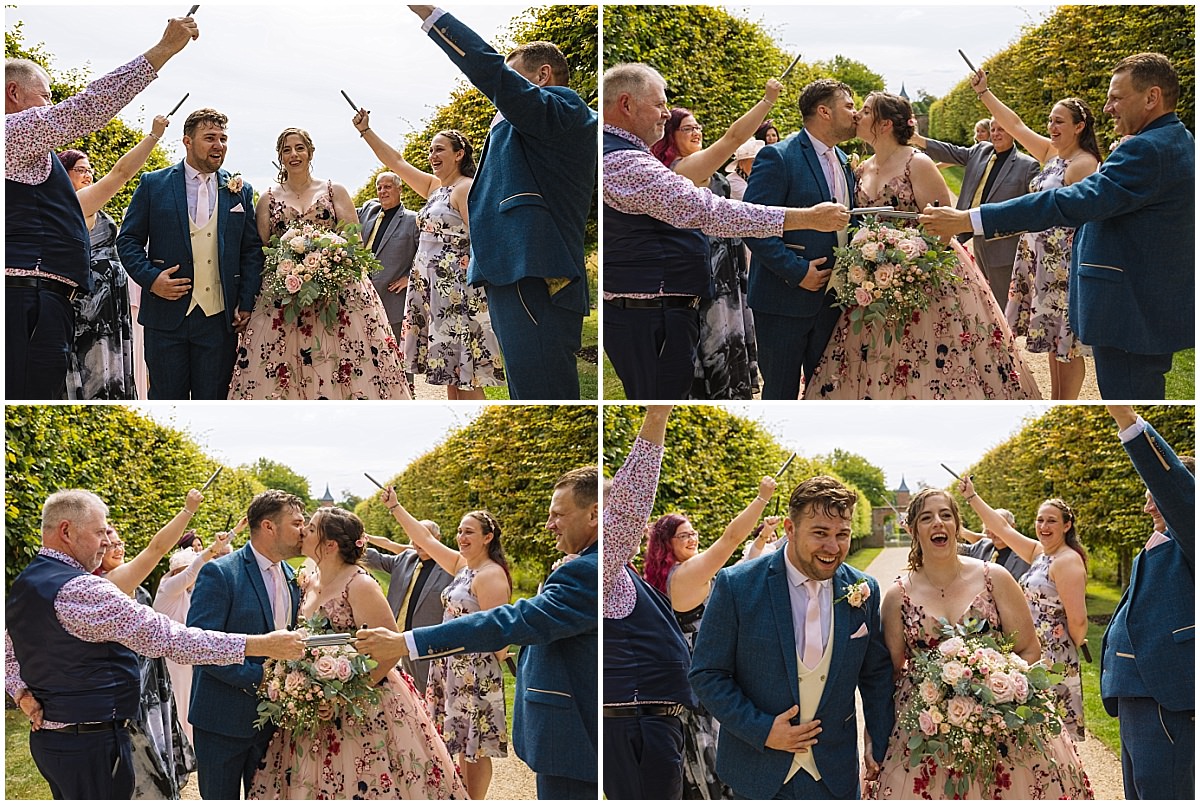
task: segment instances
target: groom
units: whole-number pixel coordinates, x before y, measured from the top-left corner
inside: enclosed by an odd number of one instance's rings
[[[716,774],[742,798],[834,799],[860,798],[855,688],[861,692],[868,736],[866,766],[870,780],[878,774],[894,721],[892,663],[883,640],[877,581],[842,564],[848,552],[856,494],[831,477],[819,476],[803,482],[792,492],[785,527],[788,539],[785,547],[764,558],[721,570],[716,576],[695,649],[689,678],[699,699],[720,724]]]
[[[753,255],[749,273],[748,304],[753,309],[757,336],[759,363],[764,378],[762,399],[795,399],[799,396],[801,375],[811,376],[836,325],[839,313],[825,291],[834,261],[833,247],[845,244],[845,233],[795,229],[780,237],[744,238]],[[835,79],[820,79],[805,86],[798,103],[804,122],[803,130],[780,143],[763,148],[758,154],[744,196],[745,202],[790,207],[809,207],[831,200],[852,208],[856,181],[844,154],[836,145],[855,136],[857,121],[851,87]]]
[[[117,238],[117,248],[126,271],[145,291],[138,319],[145,329],[145,356],[150,380],[149,399],[223,399],[227,398],[239,332],[248,320],[259,288],[264,259],[255,220],[252,187],[221,168],[227,151],[226,115],[205,107],[190,113],[183,126],[184,160],[174,166],[142,175]]]
[[[247,511],[251,539],[242,549],[205,564],[197,578],[187,625],[216,631],[255,634],[294,627],[299,601],[293,570],[284,560],[301,555],[301,531],[305,521],[303,503],[297,496],[278,490],[268,490],[255,496]],[[256,729],[257,694],[262,678],[263,659],[255,658],[234,666],[195,666],[188,721],[193,725],[199,789],[203,799],[237,800],[250,789],[255,771],[264,754],[275,728]]]

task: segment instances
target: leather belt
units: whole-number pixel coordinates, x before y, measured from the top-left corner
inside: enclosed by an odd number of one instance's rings
[[[698,309],[700,300],[698,296],[661,296],[648,299],[621,297],[604,300],[609,304],[625,309],[649,309],[682,308]]]
[[[21,276],[6,276],[6,287],[13,288],[24,288],[44,290],[50,291],[66,297],[68,301],[73,301],[80,293],[80,289],[58,280],[47,277]]]
[[[641,704],[639,705],[628,705],[606,706],[602,708],[604,717],[612,717],[616,718],[624,717],[659,716],[680,716],[686,708],[681,704]]]
[[[75,724],[53,729],[47,728],[47,731],[51,731],[70,734],[82,734],[102,732],[121,730],[127,728],[130,722],[129,719],[118,719],[104,722],[94,723]]]

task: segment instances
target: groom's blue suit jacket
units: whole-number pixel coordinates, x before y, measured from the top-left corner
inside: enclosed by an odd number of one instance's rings
[[[752,253],[748,289],[748,303],[753,310],[789,317],[810,317],[831,304],[825,291],[809,291],[798,286],[807,273],[809,261],[824,257],[826,261],[818,267],[823,270],[833,267],[837,233],[800,229],[785,232],[782,237],[743,238]],[[764,147],[756,157],[744,196],[744,202],[789,207],[807,207],[832,200],[833,196],[825,177],[819,158],[807,132],[803,130],[778,143]],[[855,195],[855,177],[841,149],[834,149],[842,165],[850,198]],[[801,250],[789,249],[787,245],[802,246]]]
[[[1142,131],[1122,143],[1095,173],[1067,187],[1035,193],[998,204],[985,204],[979,209],[985,234],[990,237],[1059,226],[1076,227],[1068,296],[1071,326],[1084,344],[1117,348],[1139,354],[1166,354],[1195,345],[1195,139],[1173,112],[1151,122]]]
[[[517,753],[535,773],[593,782],[597,780],[597,606],[598,544],[594,544],[575,559],[564,564],[548,576],[539,595],[515,603],[456,618],[439,625],[414,629],[413,634],[420,658],[427,659],[462,652],[486,652],[498,650],[512,643],[521,644],[514,702],[513,741]]]
[[[467,278],[473,284],[510,285],[526,277],[566,278],[571,282],[555,295],[555,304],[585,315],[589,308],[584,249],[586,220],[594,202],[597,171],[597,115],[573,89],[559,86],[537,87],[504,64],[504,57],[451,14],[442,15],[428,35],[504,116],[490,131],[480,157],[480,168],[469,195],[472,257]]]
[[[717,754],[717,775],[742,797],[771,800],[782,786],[794,755],[764,746],[775,717],[799,703],[797,653],[783,548],[766,557],[722,570],[716,575],[696,644],[689,678],[700,700],[721,725]],[[892,663],[883,639],[879,607],[880,593],[876,580],[842,564],[832,578],[834,600],[844,596],[845,588],[866,579],[872,592],[869,599],[857,609],[844,600],[834,605],[833,647],[828,679],[814,718],[821,720],[822,731],[812,751],[824,783],[838,798],[858,798],[858,733],[854,692],[860,690],[874,757],[882,762],[894,722]],[[865,625],[866,635],[851,637]]]
[[[237,551],[209,562],[199,571],[187,620],[187,626],[229,633],[264,634],[274,630],[270,599],[253,552],[248,544]],[[258,688],[262,678],[263,657],[246,658],[241,665],[215,666],[195,665],[188,721],[198,728],[222,735],[250,739],[258,732],[253,724],[257,716]],[[286,562],[284,566],[291,595],[291,617],[294,624],[299,602],[299,591],[292,581],[294,574]]]
[[[195,279],[183,162],[142,175],[118,234],[116,243],[123,267],[129,275],[143,290],[138,320],[144,327],[173,331],[181,325],[191,303],[191,294],[186,294],[178,300],[168,300],[149,292],[152,284],[162,271],[176,265],[180,268],[171,277]],[[219,270],[225,304],[223,315],[228,328],[232,328],[232,315],[235,307],[246,313],[252,309],[261,284],[264,256],[256,225],[252,188],[247,181],[236,195],[224,187],[231,175],[222,168],[216,173],[217,201],[213,214],[218,217],[217,225]]]
[[[1148,696],[1170,711],[1186,711],[1195,709],[1195,479],[1161,437],[1147,424],[1145,432],[1124,445],[1166,523],[1169,540],[1135,556],[1127,587],[1104,634],[1101,663],[1101,694],[1107,713],[1117,717],[1119,696]]]

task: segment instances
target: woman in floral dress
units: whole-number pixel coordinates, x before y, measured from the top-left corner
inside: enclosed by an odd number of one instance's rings
[[[897,715],[905,711],[918,691],[904,669],[915,652],[932,649],[941,639],[941,619],[957,625],[970,618],[986,621],[989,627],[1014,641],[1014,652],[1029,664],[1040,658],[1029,612],[1016,582],[1001,567],[958,555],[956,537],[962,524],[955,499],[942,490],[926,489],[914,496],[906,513],[913,544],[908,569],[885,594],[880,608],[885,640],[896,669],[898,682],[895,697]],[[974,779],[963,799],[1093,799],[1092,789],[1072,743],[1060,733],[1047,742],[1044,753],[1003,742],[1004,750],[996,759],[994,783],[987,791]],[[867,794],[873,799],[948,799],[944,787],[949,777],[959,775],[941,764],[937,755],[926,755],[915,764],[911,763],[910,734],[897,720],[878,778]]]
[[[964,496],[989,530],[999,534],[1009,546],[1031,566],[1021,581],[1032,615],[1042,654],[1049,663],[1063,663],[1065,677],[1054,689],[1064,712],[1064,730],[1073,740],[1082,741],[1085,737],[1085,728],[1080,660],[1080,647],[1086,642],[1087,626],[1086,598],[1087,556],[1076,532],[1074,511],[1061,499],[1048,499],[1039,508],[1036,521],[1037,539],[1026,537],[1011,526],[977,494],[969,477],[960,487]]]
[[[492,775],[491,757],[506,757],[508,740],[503,675],[500,665],[508,651],[492,653],[462,653],[434,659],[429,666],[425,702],[451,753],[457,754],[460,769],[471,799],[485,799]],[[445,620],[507,604],[511,595],[511,577],[501,543],[501,526],[487,511],[474,511],[464,515],[457,530],[458,552],[442,543],[399,504],[393,487],[382,491],[381,498],[414,545],[419,545],[454,579],[442,592]]]
[[[240,333],[229,395],[229,399],[411,399],[411,393],[383,304],[369,277],[346,286],[338,294],[336,323],[326,326],[321,320],[318,307],[333,303],[319,300],[290,323],[286,321],[281,300],[260,293],[245,329]],[[297,224],[309,223],[330,231],[339,223],[357,223],[357,215],[345,186],[311,176],[311,163],[315,149],[309,136],[303,129],[287,128],[278,136],[276,148],[280,165],[279,184],[261,195],[256,210],[257,226],[265,245]]]
[[[254,777],[247,799],[464,799],[468,797],[451,756],[424,707],[410,677],[381,663],[371,674],[382,697],[361,719],[345,712],[323,723],[314,734],[297,735],[284,728],[276,731]],[[390,607],[375,579],[357,564],[364,554],[366,542],[362,521],[352,513],[336,508],[318,509],[304,529],[301,547],[308,559],[299,577],[302,597],[299,616],[306,618],[324,614],[334,632],[352,632],[363,626],[397,629]]]
[[[957,242],[950,243],[960,258],[953,272],[959,281],[945,284],[926,310],[916,312],[901,337],[886,344],[882,326],[866,321],[857,334],[850,320],[851,310],[844,311],[816,369],[805,384],[804,399],[1036,399],[1040,397],[1036,384],[1025,367],[1010,330],[983,274]],[[929,204],[950,204],[950,192],[932,160],[906,144],[915,131],[911,103],[899,96],[877,92],[869,94],[859,116],[857,135],[873,147],[876,153],[856,169],[855,206],[891,206],[900,211],[916,212]]]
[[[1048,354],[1052,399],[1076,399],[1086,375],[1085,357],[1091,350],[1079,342],[1068,321],[1068,290],[1074,227],[1054,227],[1043,231],[1023,234],[1018,243],[1006,314],[1015,334],[1027,336],[1026,349],[1031,352]],[[1094,129],[1095,118],[1087,104],[1078,98],[1066,98],[1053,105],[1047,119],[1047,136],[1036,133],[990,91],[986,74],[981,71],[972,77],[973,88],[998,123],[1016,139],[1044,168],[1030,183],[1030,193],[1067,186],[1097,171],[1100,163],[1100,153]]]
[[[413,262],[402,333],[406,371],[425,375],[427,383],[446,387],[448,399],[484,399],[484,387],[506,384],[498,342],[491,326],[485,291],[467,284],[467,271],[470,260],[469,218],[467,200],[475,171],[471,145],[459,131],[445,129],[432,138],[428,157],[432,173],[421,172],[369,128],[369,112],[360,109],[352,122],[379,159],[427,202],[418,213],[419,246]]]

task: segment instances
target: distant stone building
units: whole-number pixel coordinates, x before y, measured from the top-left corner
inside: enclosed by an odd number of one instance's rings
[[[886,541],[900,538],[904,535],[903,524],[903,517],[910,501],[911,495],[903,476],[898,488],[891,493],[893,500],[890,505],[872,507],[872,533],[863,543],[863,547],[883,547]]]
[[[324,494],[318,501],[320,505],[320,508],[329,508],[335,506],[335,500],[332,495],[328,483]]]

